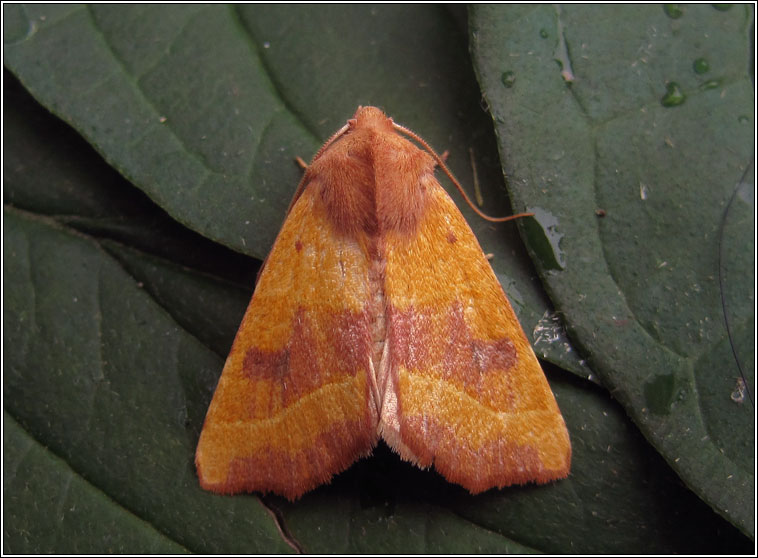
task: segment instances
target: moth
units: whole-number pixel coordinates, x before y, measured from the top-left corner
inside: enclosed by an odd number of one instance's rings
[[[516,483],[547,482],[568,476],[572,451],[566,426],[543,372],[503,290],[467,222],[435,177],[436,166],[448,172],[443,161],[422,139],[374,107],[359,107],[353,118],[324,144],[304,173],[280,231],[262,269],[209,408],[196,450],[196,464],[201,487],[218,493],[273,492],[292,500],[328,481],[384,440],[400,457],[422,467],[433,467],[447,479],[475,493]]]

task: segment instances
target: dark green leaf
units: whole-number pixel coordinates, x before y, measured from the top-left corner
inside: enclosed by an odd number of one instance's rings
[[[85,480],[51,452],[32,438],[6,413],[3,419],[3,459],[4,475],[3,510],[4,514],[3,551],[9,554],[31,554],[46,553],[69,554],[135,553],[158,554],[177,554],[188,552],[149,524],[131,513]]]
[[[753,170],[747,171],[754,151],[753,120],[754,89],[749,76],[753,9],[742,4],[723,12],[704,4],[682,7],[675,19],[659,5],[476,7],[472,14],[472,47],[481,83],[494,118],[516,209],[536,212],[535,222],[525,224],[524,233],[551,297],[590,364],[689,487],[752,537],[754,525],[754,408],[749,400],[733,401],[743,371],[754,394],[754,291]],[[709,71],[695,72],[693,61],[707,59]],[[743,365],[739,367],[730,347],[733,343]],[[735,189],[739,192],[725,214]],[[725,311],[732,329],[725,328]]]
[[[125,509],[186,548],[206,552],[274,552],[288,549],[258,498],[224,499],[202,491],[197,484],[193,461],[194,447],[209,399],[222,360],[181,329],[95,242],[64,230],[49,220],[6,208],[4,219],[4,321],[5,409],[35,438],[63,459],[81,484],[92,484]],[[118,522],[118,537],[125,537],[133,528],[131,515],[124,510]],[[26,551],[35,553],[48,549],[49,540],[31,541]],[[90,542],[98,554],[108,551],[108,540]],[[85,548],[83,539],[71,543]]]
[[[272,243],[300,175],[293,158],[309,156],[363,104],[378,104],[400,122],[417,130],[438,149],[452,152],[450,165],[464,184],[471,186],[471,152],[486,202],[484,210],[499,216],[508,212],[489,120],[479,105],[479,95],[466,51],[465,37],[446,11],[433,6],[294,6],[248,5],[237,8],[219,5],[102,5],[90,6],[8,5],[5,62],[42,103],[82,133],[111,164],[183,224],[234,249],[263,259]],[[542,356],[586,377],[590,375],[550,316],[548,306],[512,224],[493,226],[464,210],[485,251],[494,253],[493,266],[530,334]],[[540,319],[552,328],[547,336]]]

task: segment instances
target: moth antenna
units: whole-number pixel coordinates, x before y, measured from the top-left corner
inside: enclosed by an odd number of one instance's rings
[[[492,217],[479,210],[469,197],[461,185],[453,175],[443,160],[426,141],[409,129],[392,121],[394,128],[417,142],[432,156],[443,171],[460,192],[466,202],[477,215],[486,220],[492,222],[504,222],[523,217],[534,216],[534,213],[521,213],[505,217]]]

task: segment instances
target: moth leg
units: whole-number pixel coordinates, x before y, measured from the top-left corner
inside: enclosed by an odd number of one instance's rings
[[[295,159],[296,164],[304,171],[308,170],[308,165],[300,156],[296,156]]]

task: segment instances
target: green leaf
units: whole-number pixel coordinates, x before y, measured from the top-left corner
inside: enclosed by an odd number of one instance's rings
[[[53,217],[58,221],[87,233],[115,240],[192,267],[216,274],[247,287],[253,284],[258,269],[250,259],[228,250],[223,259],[219,258],[219,245],[181,226],[167,216],[165,212],[103,161],[75,131],[40,108],[9,72],[5,71],[5,102],[8,109],[4,115],[5,134],[15,140],[4,150],[4,190],[5,202],[32,212]]]
[[[57,553],[80,554],[121,553],[173,554],[186,553],[186,549],[169,539],[154,527],[133,514],[86,481],[59,458],[32,438],[8,414],[3,415],[4,514],[3,551],[13,554]]]
[[[182,224],[234,249],[263,259],[272,244],[301,173],[293,159],[308,156],[352,115],[358,105],[377,104],[402,123],[420,131],[431,144],[452,153],[450,165],[465,185],[471,186],[471,152],[489,213],[504,216],[508,208],[488,117],[479,106],[479,94],[466,51],[465,38],[446,11],[432,6],[305,6],[247,5],[235,8],[221,5],[94,5],[8,5],[6,23],[5,62],[38,99],[87,138],[107,161]],[[495,255],[492,263],[540,355],[586,377],[590,374],[566,339],[562,326],[545,332],[539,321],[549,315],[549,304],[536,281],[513,224],[494,226],[463,208],[485,251]]]
[[[402,461],[385,446],[294,504],[273,496],[218,496],[200,491],[191,461],[212,390],[252,287],[257,265],[228,246],[260,257],[266,253],[300,174],[292,159],[310,154],[362,104],[375,103],[451,155],[450,164],[465,186],[471,186],[471,146],[489,214],[504,214],[507,206],[494,138],[467,55],[465,14],[431,6],[96,6],[92,7],[5,5],[5,63],[31,93],[78,132],[39,110],[6,75],[4,270],[4,330],[5,410],[21,431],[82,483],[107,498],[123,518],[134,517],[180,547],[195,552],[489,552],[746,552],[750,542],[685,488],[603,389],[558,369],[548,375],[569,427],[575,454],[570,479],[543,486],[514,487],[474,497],[430,471],[422,471]],[[557,362],[586,375],[574,350],[564,351],[565,338],[512,228],[486,224],[467,215],[511,297],[515,298],[528,333],[535,329]],[[6,508],[6,533],[45,532],[50,517],[9,515]],[[66,549],[43,540],[30,540],[25,552]],[[133,521],[120,518],[114,527],[123,538],[130,536]],[[86,528],[65,523],[59,533],[73,537]],[[130,550],[150,547],[147,535]],[[52,471],[44,479],[59,486]],[[39,505],[39,494],[24,504]],[[163,210],[189,227],[178,226]]]
[[[243,250],[250,241],[250,252],[262,258],[275,233],[287,202],[269,190],[283,172],[291,184],[297,183],[297,170],[286,153],[278,152],[281,145],[293,146],[307,153],[318,145],[283,107],[247,35],[230,7],[201,5],[149,6],[15,5],[6,9],[20,12],[11,34],[19,38],[6,42],[5,62],[47,106],[87,137],[112,165],[180,221],[189,224],[206,235]]]
[[[749,73],[753,11],[740,4],[724,12],[702,4],[666,11],[659,5],[627,6],[477,6],[472,13],[472,48],[482,87],[493,116],[516,210],[534,210],[536,220],[523,226],[524,236],[557,310],[565,317],[570,334],[595,371],[688,486],[743,531],[754,537],[754,408],[751,401],[738,399],[742,373],[754,394],[754,275],[753,120],[754,90]]]
[[[218,553],[288,550],[258,498],[224,499],[202,491],[197,484],[193,461],[194,447],[209,399],[209,392],[223,361],[181,328],[94,241],[60,228],[49,220],[7,208],[4,217],[4,320],[5,408],[29,433],[66,462],[82,483],[89,482],[122,506],[186,548]],[[132,527],[129,520],[118,523],[124,537]],[[217,514],[228,514],[221,523]]]

